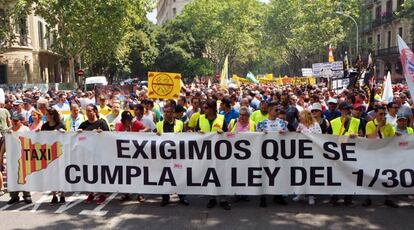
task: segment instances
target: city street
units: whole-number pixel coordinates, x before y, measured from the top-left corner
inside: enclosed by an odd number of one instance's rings
[[[404,197],[399,197],[398,202],[401,207],[397,209],[382,206],[382,197],[374,198],[374,205],[368,209],[360,206],[362,198],[358,198],[353,206],[349,207],[342,206],[332,207],[327,204],[328,197],[318,197],[316,206],[309,206],[304,203],[291,203],[287,206],[279,206],[269,202],[268,208],[258,208],[258,198],[254,197],[250,202],[232,202],[232,211],[225,211],[219,207],[209,210],[205,207],[208,197],[190,196],[191,205],[187,207],[175,202],[179,199],[174,195],[171,204],[165,207],[160,206],[160,197],[152,195],[147,197],[147,201],[141,204],[135,201],[121,203],[118,196],[112,200],[113,194],[105,205],[98,206],[91,204],[87,205],[82,202],[86,195],[67,194],[67,202],[64,206],[58,205],[51,206],[49,202],[51,197],[47,194],[33,193],[33,205],[27,205],[22,202],[10,207],[5,204],[9,198],[7,194],[0,198],[0,217],[1,229],[123,229],[316,229],[412,229],[412,218],[414,211],[412,198]]]

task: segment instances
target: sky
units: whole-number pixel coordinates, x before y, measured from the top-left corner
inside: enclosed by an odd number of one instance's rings
[[[156,18],[157,12],[156,14],[156,9],[153,10],[153,11],[147,14],[147,18],[154,23],[156,23]],[[267,3],[271,0],[259,0],[259,1]]]

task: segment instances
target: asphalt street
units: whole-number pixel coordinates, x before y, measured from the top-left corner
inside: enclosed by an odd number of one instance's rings
[[[350,206],[341,205],[334,207],[329,206],[327,196],[318,196],[316,206],[310,206],[303,202],[296,203],[292,202],[286,206],[282,206],[269,202],[267,209],[258,207],[259,197],[251,197],[250,201],[234,202],[232,196],[228,199],[232,201],[232,211],[226,211],[217,206],[212,209],[205,208],[209,197],[201,196],[189,196],[190,206],[179,205],[177,196],[173,196],[171,204],[164,207],[160,206],[161,196],[148,195],[145,202],[140,203],[135,200],[124,202],[119,201],[119,194],[112,194],[104,204],[99,206],[95,204],[86,204],[82,202],[87,194],[67,193],[67,204],[50,205],[51,196],[47,193],[32,193],[33,205],[27,205],[21,202],[11,206],[6,204],[9,198],[8,193],[0,198],[0,229],[227,229],[342,229],[414,229],[414,197],[400,196],[396,200],[401,208],[392,208],[384,206],[382,197],[375,197],[373,206],[367,208],[361,207],[362,197],[356,198],[354,205]]]

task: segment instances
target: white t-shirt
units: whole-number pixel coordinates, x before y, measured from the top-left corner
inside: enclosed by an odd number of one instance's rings
[[[52,107],[54,108],[58,111],[61,112],[66,111],[70,111],[70,107],[69,104],[63,103],[64,104],[57,103],[59,104],[56,104]]]
[[[300,123],[299,124],[297,130],[298,131],[303,132],[301,133],[314,134],[321,134],[322,132],[320,125],[317,123],[315,123],[309,127],[306,127],[304,124]]]
[[[142,117],[140,121],[144,124],[144,126],[151,129],[151,132],[156,129],[156,126],[152,119],[149,119],[145,117]],[[134,122],[136,119],[135,117]]]
[[[13,128],[11,127],[10,126],[9,131],[16,132],[21,132],[30,131],[30,128],[24,125],[22,125],[19,129],[15,131],[11,129]]]
[[[394,117],[392,116],[388,113],[386,115],[386,121],[392,125],[394,127],[398,126],[397,125],[397,116]]]

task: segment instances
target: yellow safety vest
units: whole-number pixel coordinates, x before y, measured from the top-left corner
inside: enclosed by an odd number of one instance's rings
[[[413,135],[414,131],[413,128],[409,127],[407,127],[407,131],[408,135]],[[396,129],[394,126],[394,130],[396,133]]]
[[[174,133],[178,133],[183,131],[184,125],[184,123],[183,122],[179,120],[175,120],[174,129]],[[164,125],[164,121],[159,121],[156,125],[157,132],[160,133],[164,133],[163,127]]]
[[[331,134],[341,136],[343,135],[346,136],[352,135],[350,134],[358,135],[360,120],[356,118],[352,117],[351,118],[351,119],[348,130],[347,131],[345,126],[344,128],[341,119],[341,117],[338,117],[331,121],[332,131],[334,132]],[[342,133],[340,133],[341,131],[342,129]]]
[[[230,122],[231,132],[235,132],[236,130],[237,125],[236,120],[237,119],[232,119]],[[254,121],[250,120],[249,121],[249,131],[251,132],[255,132],[255,125]]]
[[[70,131],[72,127],[71,126],[71,120],[73,120],[73,118],[71,116],[70,114],[70,116],[65,118],[65,123],[66,131]],[[87,120],[86,116],[82,114],[81,115],[81,120],[80,124],[81,123]]]
[[[200,130],[206,133],[209,132],[216,132],[219,130],[217,129],[222,129],[224,124],[224,115],[220,115],[219,113],[213,122],[213,124],[210,128],[210,124],[209,121],[205,116],[205,114],[202,115],[200,115],[199,120],[199,126]]]

